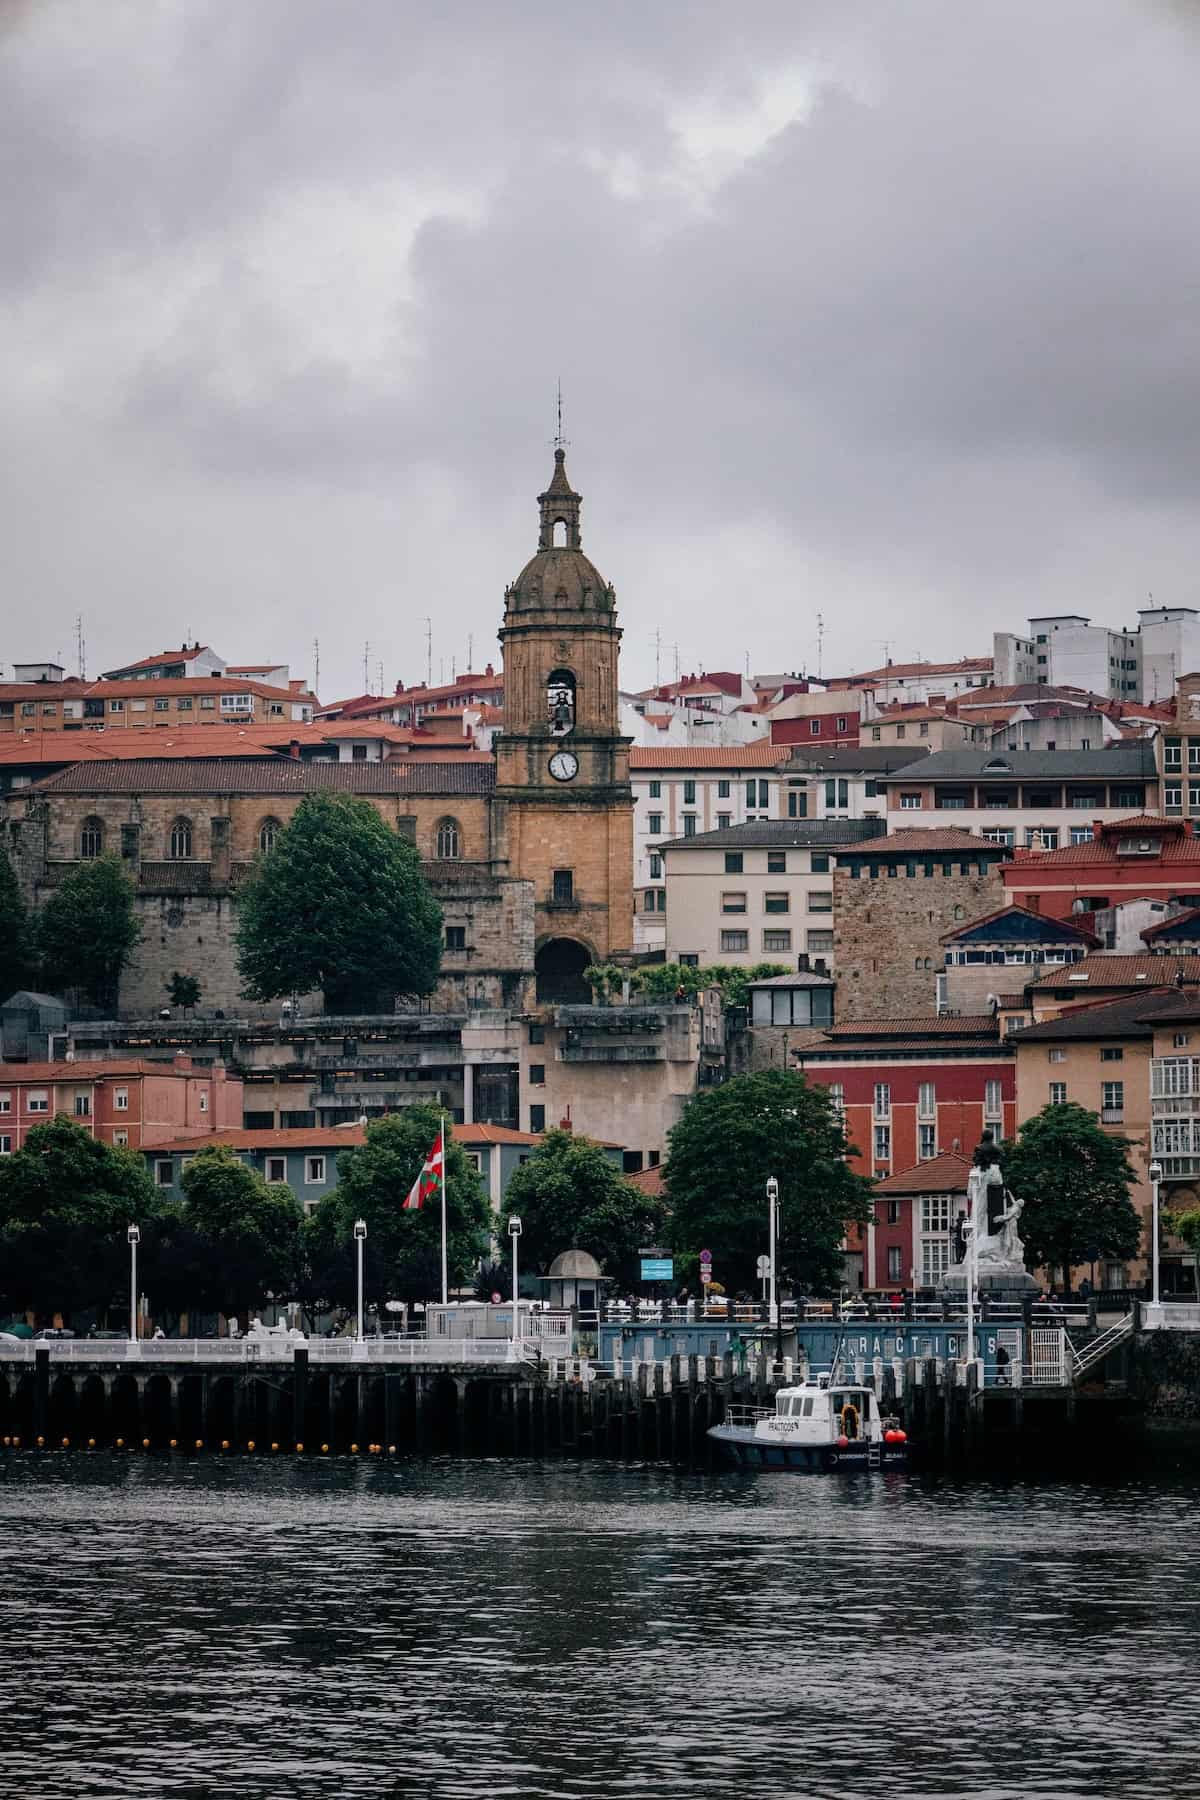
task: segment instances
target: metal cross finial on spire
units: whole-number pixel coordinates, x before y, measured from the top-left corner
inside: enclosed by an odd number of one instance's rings
[[[563,423],[561,377],[557,383],[557,427],[553,447],[557,450],[568,448],[563,432]]]

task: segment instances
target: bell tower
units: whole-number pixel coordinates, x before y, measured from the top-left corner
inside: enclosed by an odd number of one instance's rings
[[[628,953],[632,947],[633,863],[632,797],[629,779],[629,741],[620,735],[618,689],[619,641],[614,592],[582,551],[580,523],[582,499],[570,486],[560,441],[550,484],[539,497],[538,550],[505,594],[504,624],[499,635],[504,657],[505,721],[496,746],[496,797],[505,809],[510,872],[534,881],[538,996],[543,1001],[588,1001],[592,996],[581,974],[588,963]]]

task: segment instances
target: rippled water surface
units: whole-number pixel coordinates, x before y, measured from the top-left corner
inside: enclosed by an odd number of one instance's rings
[[[0,1781],[25,1800],[127,1795],[538,1797],[912,1796],[1183,1795],[1200,1791],[1200,1574],[1193,1486],[955,1486],[902,1477],[700,1476],[596,1464],[154,1462],[14,1456],[0,1465]]]

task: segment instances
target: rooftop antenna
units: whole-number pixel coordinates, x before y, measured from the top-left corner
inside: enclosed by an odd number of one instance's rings
[[[319,696],[320,668],[320,660],[319,639],[314,636],[313,645],[313,665],[314,669],[313,686],[313,693]]]
[[[78,674],[81,679],[86,677],[86,647],[83,629],[82,615],[78,614],[76,621],[77,652]]]
[[[679,647],[677,642],[672,646],[674,654],[674,674],[675,682],[678,683],[680,678],[680,670]]]
[[[823,678],[823,646],[824,628],[823,615],[818,611],[817,618],[818,678]]]
[[[432,686],[432,624],[430,616],[425,618],[426,631],[427,665],[426,672],[426,686]]]
[[[363,690],[364,694],[368,694],[370,690],[369,685],[369,656],[371,647],[369,641],[365,641],[363,651]]]
[[[660,629],[656,628],[654,640],[655,648],[655,686],[658,687],[661,683],[661,674],[660,670],[662,642]]]
[[[384,665],[382,659],[377,663],[378,691],[381,696],[384,691]]]
[[[469,632],[468,639],[467,673],[470,673],[473,668],[473,644],[474,634]]]

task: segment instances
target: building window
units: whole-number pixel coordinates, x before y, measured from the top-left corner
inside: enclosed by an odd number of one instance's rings
[[[696,835],[697,814],[689,813],[682,814],[683,836],[686,838]]]
[[[310,1185],[324,1183],[326,1179],[326,1157],[322,1155],[310,1155],[305,1158],[305,1183]]]
[[[729,873],[743,873],[743,852],[725,852],[724,857],[724,872]]]
[[[922,806],[922,797],[920,792],[908,792],[902,791],[900,795],[900,808],[908,810],[919,810]]]
[[[558,903],[570,903],[574,900],[573,885],[573,871],[560,869],[553,872],[552,881],[552,896],[554,901]]]
[[[811,855],[810,861],[811,873],[828,873],[830,869],[830,858],[828,853],[815,853]]]
[[[540,1024],[530,1024],[528,1031],[528,1041],[530,1045],[539,1045],[545,1043],[545,1027]]]
[[[663,860],[660,854],[652,853],[649,858],[649,871],[651,880],[658,880],[662,878],[663,872]]]
[[[844,733],[847,729],[847,716],[836,716],[835,728],[837,733]]]
[[[936,1124],[920,1124],[918,1128],[918,1154],[919,1160],[931,1160],[937,1155],[936,1132]]]
[[[874,1125],[873,1144],[874,1164],[878,1166],[890,1164],[891,1140],[891,1131],[890,1126],[881,1124]]]
[[[119,1087],[114,1090],[114,1111],[128,1111],[129,1105],[129,1091],[127,1087]]]
[[[918,1117],[922,1119],[934,1119],[936,1115],[936,1093],[935,1084],[931,1082],[921,1082],[918,1088],[918,1100],[917,1109]]]
[[[688,806],[696,804],[696,783],[694,779],[688,779],[683,782],[683,804]]]
[[[825,805],[827,810],[846,810],[849,805],[849,785],[848,780],[831,778],[825,781]]]
[[[749,946],[748,939],[750,934],[745,930],[722,930],[719,935],[721,952],[747,952]]]
[[[1182,740],[1178,737],[1165,737],[1163,741],[1164,751],[1164,772],[1182,771]]]
[[[844,1083],[836,1082],[829,1085],[827,1091],[832,1110],[840,1116],[844,1113]]]
[[[1107,1081],[1102,1084],[1102,1109],[1101,1116],[1102,1122],[1114,1123],[1123,1122],[1124,1098],[1124,1085],[1122,1081]]]
[[[176,709],[180,712],[193,710],[193,703],[191,697],[179,697],[176,702]]]
[[[266,1179],[268,1183],[277,1184],[286,1182],[286,1158],[281,1156],[269,1156],[266,1161]]]
[[[190,820],[181,818],[176,820],[172,826],[169,838],[168,851],[169,858],[173,860],[186,860],[192,858],[193,848],[193,834]]]
[[[260,852],[265,855],[271,853],[275,846],[281,827],[278,821],[273,818],[267,818],[260,825],[258,839]]]
[[[437,860],[459,860],[461,852],[460,830],[457,821],[452,818],[443,818],[437,827],[435,854]]]
[[[877,1083],[874,1087],[873,1112],[876,1119],[885,1119],[891,1116],[891,1094],[890,1083]]]
[[[649,784],[648,792],[651,799],[657,799],[661,798],[661,780],[652,780]]]
[[[1067,1085],[1063,1082],[1050,1082],[1049,1087],[1049,1105],[1060,1105],[1067,1103]]]
[[[1052,1063],[1060,1063],[1066,1060],[1066,1052],[1060,1048],[1051,1048],[1048,1053],[1048,1060]]]
[[[765,953],[777,953],[790,952],[792,945],[792,935],[790,930],[780,930],[763,930],[763,949]]]
[[[881,729],[878,725],[871,728],[871,737],[873,742],[881,742]]]
[[[466,926],[458,926],[446,926],[445,931],[445,948],[449,951],[464,951],[466,947]]]
[[[75,1094],[73,1109],[75,1118],[87,1118],[91,1116],[92,1109],[90,1092],[81,1092]]]
[[[109,712],[112,714],[120,714],[124,709],[124,702],[120,699],[113,699],[109,701]]]
[[[128,1131],[123,1129],[114,1130],[112,1140],[115,1147],[127,1147],[129,1139]]]
[[[656,910],[661,913],[665,913],[666,909],[667,898],[665,888],[661,888],[656,891]]]
[[[717,830],[730,829],[732,822],[732,815],[728,812],[721,812],[717,814]]]
[[[731,782],[726,778],[725,780],[719,780],[717,786],[717,795],[718,799],[729,799],[731,796]]]
[[[655,890],[651,889],[644,890],[643,901],[643,908],[644,912],[653,912],[655,909]]]
[[[989,1120],[996,1120],[1002,1118],[1003,1109],[1002,1104],[1002,1085],[1000,1081],[995,1079],[986,1081],[985,1089],[984,1112],[985,1118]]]
[[[209,1106],[209,1098],[207,1092],[201,1092],[199,1096],[199,1110],[201,1114],[207,1114]]]
[[[903,1279],[902,1260],[902,1250],[900,1246],[888,1246],[887,1257],[888,1282],[897,1283]]]
[[[790,913],[790,895],[784,891],[769,892],[764,895],[764,913],[768,915],[780,915]]]
[[[104,847],[104,824],[99,818],[89,817],[81,827],[79,853],[81,859],[90,860],[102,856]]]
[[[832,954],[834,947],[834,935],[832,931],[810,929],[806,933],[806,949],[811,953],[822,955]]]
[[[1173,1046],[1179,1048],[1188,1046],[1190,1042],[1190,1034],[1186,1032],[1176,1032],[1173,1036]]]
[[[8,1115],[11,1111],[11,1092],[2,1092],[0,1095],[0,1115]]]
[[[786,873],[787,860],[785,851],[767,851],[767,873],[782,874]]]
[[[788,818],[808,818],[808,796],[806,791],[792,791],[788,795]]]
[[[648,832],[652,836],[657,836],[662,834],[662,814],[659,812],[652,812],[648,814],[647,823]]]
[[[44,1114],[48,1112],[49,1102],[47,1091],[31,1091],[26,1098],[26,1111],[30,1114]]]
[[[530,1063],[529,1068],[529,1085],[545,1085],[545,1065],[541,1063]]]
[[[757,780],[751,778],[746,781],[746,804],[749,809],[763,810],[769,808],[769,784],[765,779]]]
[[[174,1163],[170,1160],[163,1159],[155,1162],[155,1183],[161,1187],[169,1187],[173,1185],[174,1177]]]
[[[1072,846],[1090,842],[1093,836],[1091,826],[1071,826],[1070,831],[1070,842]]]
[[[164,712],[169,711],[169,699],[165,697],[156,697],[154,701],[154,710]]]
[[[1103,1062],[1117,1062],[1123,1060],[1123,1048],[1117,1047],[1102,1047],[1100,1054],[1100,1060]]]
[[[745,914],[747,910],[747,894],[742,891],[724,891],[721,896],[721,910],[723,914]]]
[[[808,912],[813,913],[831,913],[833,909],[833,896],[832,891],[813,891],[808,895]]]
[[[545,1128],[546,1109],[543,1104],[531,1105],[529,1110],[530,1120],[530,1131],[536,1133],[544,1132]]]
[[[819,718],[814,718],[810,720],[810,735],[815,736],[819,736],[821,727]]]

